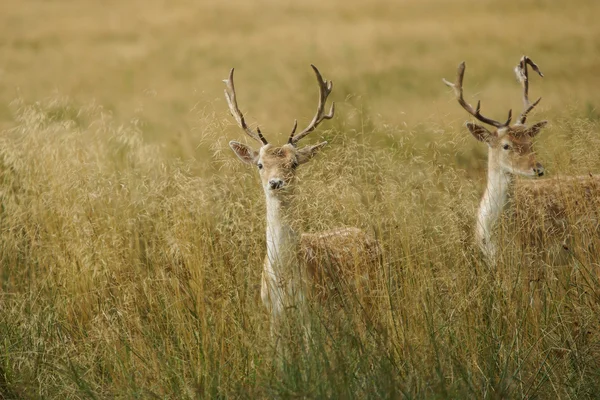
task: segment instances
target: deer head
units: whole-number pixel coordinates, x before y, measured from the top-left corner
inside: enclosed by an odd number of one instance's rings
[[[260,143],[261,147],[256,151],[249,146],[236,141],[231,141],[229,145],[242,162],[257,166],[261,179],[263,188],[267,196],[278,196],[292,186],[295,179],[297,167],[309,161],[327,142],[323,142],[315,145],[298,148],[297,143],[316,128],[323,120],[332,118],[334,114],[334,103],[332,103],[329,113],[325,113],[325,103],[332,89],[332,82],[324,80],[316,67],[311,65],[315,73],[319,87],[319,99],[316,113],[309,125],[299,133],[295,135],[297,127],[297,119],[295,123],[287,143],[279,147],[273,145],[268,142],[258,127],[255,132],[247,125],[242,113],[238,108],[233,78],[234,68],[230,72],[229,78],[223,81],[226,83],[225,95],[231,113],[241,128],[253,139]]]
[[[453,89],[459,103],[464,109],[478,120],[495,128],[491,131],[481,125],[469,122],[465,125],[477,140],[484,142],[489,146],[490,156],[504,172],[530,177],[536,177],[544,175],[544,167],[537,161],[533,147],[533,139],[547,123],[547,121],[541,121],[529,127],[525,125],[528,113],[540,102],[541,98],[533,103],[529,103],[528,92],[529,86],[527,65],[530,65],[534,71],[543,76],[537,65],[526,56],[523,56],[514,70],[523,87],[523,111],[518,118],[515,124],[511,125],[512,109],[508,113],[508,118],[504,123],[484,117],[480,112],[481,108],[480,101],[475,109],[463,99],[463,87],[462,87],[465,69],[465,62],[461,63],[458,67],[456,82],[452,83],[444,79],[444,83]]]

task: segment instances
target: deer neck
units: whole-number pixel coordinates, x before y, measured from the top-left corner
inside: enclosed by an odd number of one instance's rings
[[[267,193],[266,199],[267,213],[266,239],[267,245],[267,260],[266,267],[270,275],[277,279],[284,268],[288,268],[297,263],[297,257],[298,235],[292,228],[290,224],[289,206],[288,202]]]
[[[302,302],[304,293],[297,255],[298,251],[299,236],[290,225],[289,206],[286,202],[267,193],[266,199],[267,211],[267,225],[266,230],[267,252],[262,275],[261,299],[274,318],[280,318],[286,308],[297,304],[296,299]]]
[[[479,206],[476,230],[476,235],[479,246],[488,259],[495,260],[497,249],[497,244],[494,235],[494,230],[503,211],[507,203],[509,193],[512,189],[514,179],[512,175],[502,170],[496,153],[490,150],[488,154],[487,186]]]

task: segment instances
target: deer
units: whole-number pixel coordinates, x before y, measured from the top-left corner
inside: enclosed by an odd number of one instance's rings
[[[246,134],[261,146],[258,150],[237,141],[230,141],[229,145],[241,162],[257,168],[266,199],[266,254],[263,264],[260,297],[271,318],[271,335],[276,337],[278,325],[284,317],[295,309],[304,307],[309,295],[322,300],[328,299],[339,284],[367,285],[380,255],[379,242],[371,235],[358,228],[348,227],[317,233],[299,233],[290,224],[290,211],[294,202],[297,167],[308,162],[326,145],[327,141],[299,147],[298,143],[317,128],[322,122],[334,118],[335,103],[325,112],[326,103],[334,84],[324,79],[316,67],[311,65],[317,79],[319,94],[316,113],[306,128],[296,134],[299,122],[295,121],[287,143],[280,147],[268,142],[258,126],[255,131],[250,128],[238,106],[234,82],[234,69],[231,69],[228,79],[224,80],[226,85],[225,96],[230,112],[239,126]]]
[[[540,77],[544,76],[537,65],[524,54],[514,70],[518,81],[522,84],[523,109],[515,124],[511,124],[513,110],[509,110],[507,119],[501,122],[481,115],[481,101],[475,108],[463,98],[463,82],[466,65],[463,61],[458,67],[455,83],[442,79],[447,86],[452,88],[459,104],[471,115],[479,121],[495,128],[490,131],[484,126],[468,121],[466,126],[474,138],[488,145],[487,185],[478,207],[475,230],[475,239],[488,264],[496,264],[499,254],[498,222],[503,214],[509,214],[509,218],[521,231],[520,242],[528,248],[536,248],[550,264],[562,263],[573,251],[573,239],[583,220],[590,222],[587,238],[597,238],[599,233],[600,180],[598,176],[557,176],[552,178],[536,179],[544,176],[545,169],[537,159],[532,142],[548,122],[544,120],[528,126],[526,122],[529,114],[541,101],[541,97],[531,103],[529,99],[529,65]],[[517,176],[532,179],[516,179]],[[505,213],[509,208],[513,213]]]

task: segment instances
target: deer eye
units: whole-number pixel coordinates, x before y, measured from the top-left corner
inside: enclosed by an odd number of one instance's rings
[[[257,166],[259,170],[263,169],[263,164],[262,163],[258,163]]]
[[[504,150],[510,150],[511,148],[512,147],[508,144],[505,144],[502,146]]]
[[[294,160],[291,165],[292,170],[293,169],[296,169],[298,166],[299,165],[297,161],[295,160]]]

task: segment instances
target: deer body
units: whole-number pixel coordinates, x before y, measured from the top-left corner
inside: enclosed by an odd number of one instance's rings
[[[231,141],[230,146],[241,161],[258,168],[266,200],[267,217],[266,236],[267,252],[264,263],[261,281],[261,299],[271,315],[271,332],[275,333],[279,322],[292,310],[303,310],[307,297],[317,293],[322,298],[332,283],[350,281],[357,276],[365,276],[355,271],[372,266],[379,256],[379,246],[376,241],[357,228],[345,228],[317,234],[299,234],[292,228],[290,212],[293,203],[297,167],[311,160],[327,142],[297,148],[298,141],[314,130],[323,120],[332,118],[334,113],[333,103],[328,114],[323,111],[333,84],[323,79],[316,67],[312,66],[319,85],[319,98],[317,112],[307,128],[296,135],[296,121],[288,141],[285,145],[279,147],[269,144],[259,129],[255,132],[247,126],[242,113],[238,108],[233,80],[233,69],[225,82],[227,86],[225,93],[231,112],[238,124],[251,137],[262,144],[258,152],[243,143]]]
[[[479,205],[475,233],[477,244],[488,260],[496,260],[500,246],[497,231],[503,218],[509,219],[508,223],[518,232],[519,242],[524,250],[533,249],[551,264],[560,264],[566,261],[574,247],[574,240],[587,247],[591,244],[589,238],[600,239],[600,176],[563,176],[538,180],[519,179],[506,173],[500,173],[489,169],[486,189]]]
[[[267,254],[264,261],[261,283],[261,300],[274,319],[279,319],[286,308],[293,308],[301,304],[310,296],[326,300],[340,283],[350,284],[355,288],[362,289],[369,284],[373,270],[363,268],[376,263],[380,253],[379,243],[359,228],[340,228],[318,233],[298,233],[290,226],[286,212],[289,208],[289,204],[284,204],[267,196],[267,227],[266,232]]]
[[[600,245],[600,176],[558,176],[554,178],[533,181],[525,180],[517,180],[512,191],[511,200],[511,213],[514,219],[519,222],[520,241],[525,248],[536,249],[542,254],[547,262],[554,265],[563,264],[568,261],[570,256],[580,249],[587,250],[594,246]]]

